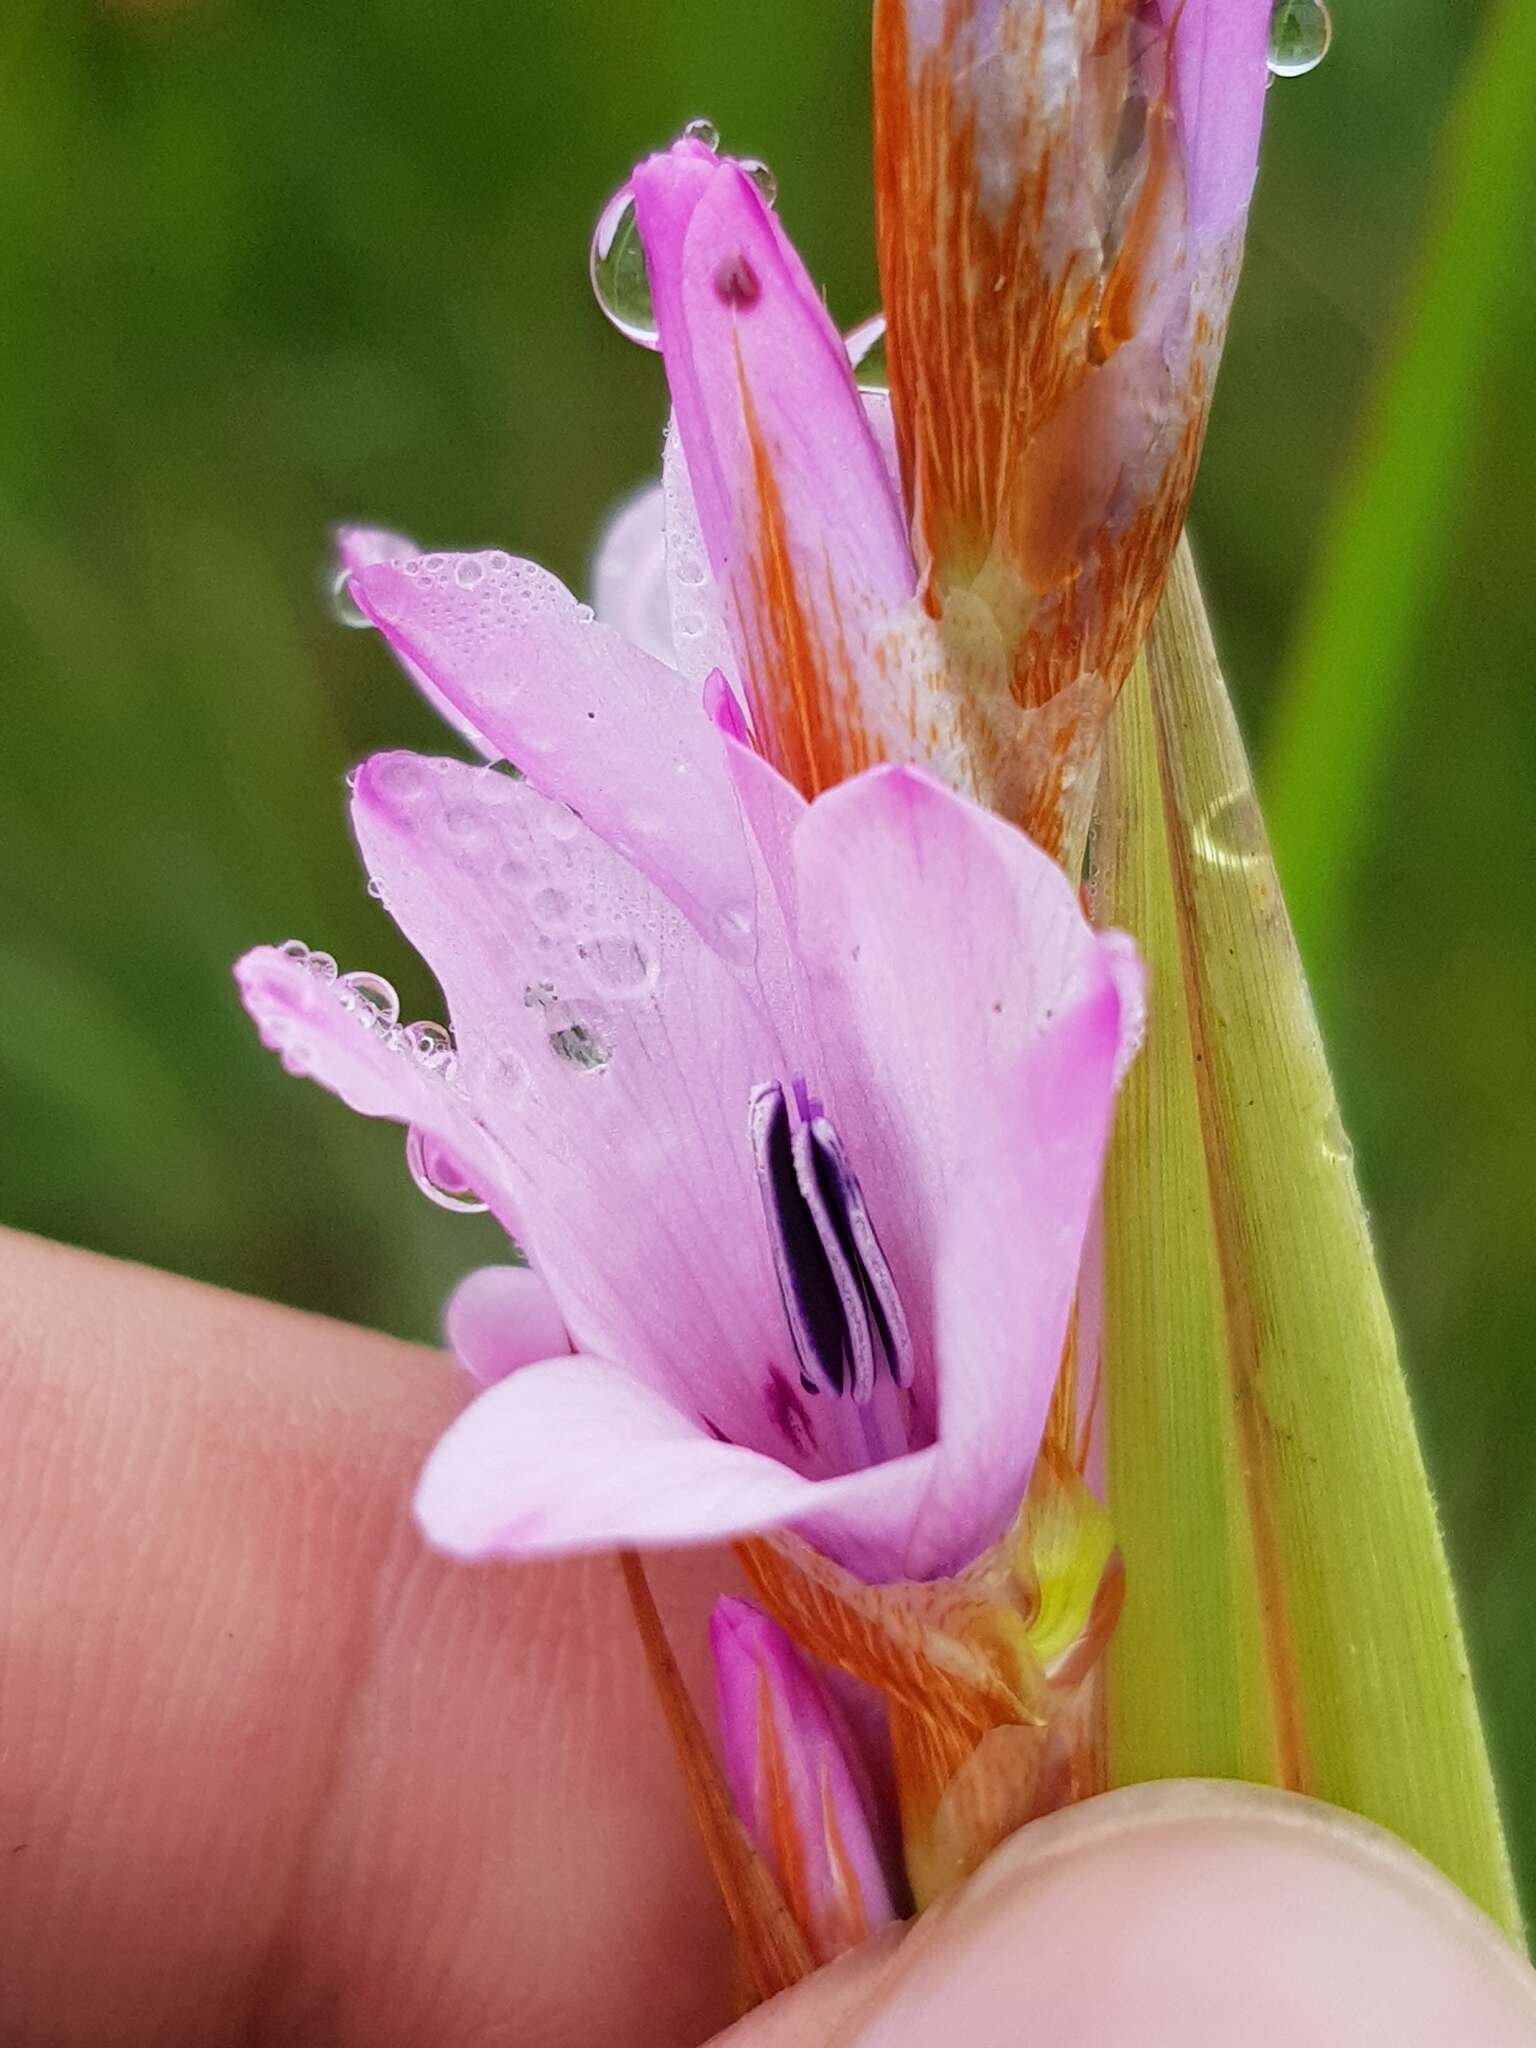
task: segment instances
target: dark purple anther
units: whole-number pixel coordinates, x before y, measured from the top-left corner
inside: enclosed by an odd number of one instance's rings
[[[898,1386],[910,1385],[913,1371],[912,1344],[904,1313],[855,1175],[830,1121],[816,1113],[794,1129],[782,1086],[767,1082],[752,1092],[749,1124],[777,1277],[806,1387],[814,1392],[849,1393],[861,1404],[870,1400],[882,1362]],[[798,1083],[795,1092],[804,1112],[810,1099]]]

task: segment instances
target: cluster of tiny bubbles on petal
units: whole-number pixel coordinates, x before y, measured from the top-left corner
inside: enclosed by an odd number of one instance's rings
[[[374,622],[362,611],[351,591],[352,570],[345,565],[334,571],[330,581],[330,597],[332,613],[338,623],[350,629],[370,629]]]
[[[415,1125],[407,1130],[405,1150],[408,1169],[418,1189],[439,1207],[460,1214],[483,1213],[488,1207],[469,1183],[460,1164],[450,1149]]]
[[[1267,59],[1270,74],[1279,77],[1301,76],[1315,69],[1327,54],[1332,40],[1332,20],[1325,0],[1276,0],[1270,14]]]
[[[889,384],[886,344],[886,321],[884,315],[877,313],[859,324],[846,337],[845,344],[856,382],[863,390],[886,390]]]
[[[457,1079],[459,1061],[452,1037],[446,1026],[426,1020],[403,1027],[399,1022],[399,1000],[393,985],[383,976],[363,970],[340,973],[333,955],[312,949],[299,939],[283,940],[275,950],[331,989],[339,1007],[392,1052],[409,1056],[461,1092]]]
[[[612,325],[626,338],[651,350],[659,349],[660,343],[633,193],[627,184],[611,197],[599,217],[589,249],[589,277],[599,306]]]

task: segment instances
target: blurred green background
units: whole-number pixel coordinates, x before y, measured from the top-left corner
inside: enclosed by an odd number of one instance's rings
[[[324,595],[328,524],[359,516],[449,545],[506,544],[579,579],[603,509],[655,466],[664,403],[658,364],[610,332],[588,299],[584,249],[594,211],[636,155],[700,112],[779,172],[783,213],[845,323],[873,308],[865,0],[648,0],[183,0],[181,5],[10,0],[0,16],[0,590],[6,688],[0,736],[0,1118],[5,1222],[422,1337],[454,1275],[495,1250],[494,1231],[431,1209],[404,1174],[399,1136],[285,1080],[238,1014],[226,963],[252,941],[295,934],[396,979],[411,1015],[438,1004],[363,886],[343,825],[343,770],[373,746],[435,742],[433,727],[372,636],[336,626]],[[1536,1169],[1536,845],[1530,480],[1536,475],[1534,35],[1513,6],[1340,0],[1336,48],[1316,75],[1276,86],[1247,266],[1196,509],[1195,534],[1235,691],[1263,767],[1413,1374],[1529,1895],[1536,1875],[1536,1374],[1532,1374]]]

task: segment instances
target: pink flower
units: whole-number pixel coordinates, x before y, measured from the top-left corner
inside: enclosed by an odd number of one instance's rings
[[[1139,1025],[1139,970],[1126,940],[1091,930],[1062,871],[1022,835],[912,768],[877,768],[807,802],[750,747],[718,686],[711,720],[693,683],[627,643],[534,566],[496,553],[377,559],[351,574],[352,595],[487,756],[509,756],[524,773],[395,753],[370,760],[354,780],[353,825],[376,891],[439,976],[454,1036],[402,1032],[387,1001],[290,950],[261,948],[239,963],[241,991],[266,1040],[361,1111],[411,1125],[444,1177],[473,1187],[524,1247],[544,1289],[486,1281],[470,1362],[491,1384],[448,1432],[422,1479],[418,1513],[431,1539],[457,1554],[527,1556],[625,1544],[700,1542],[785,1526],[869,1581],[935,1577],[965,1566],[1006,1530],[1025,1493],[1060,1361],[1119,1070]]]
[[[711,1626],[723,1749],[731,1794],[752,1842],[765,1861],[817,1964],[828,1962],[898,1916],[875,1831],[875,1803],[851,1732],[826,1689],[782,1630],[756,1607],[729,1596],[717,1604]]]

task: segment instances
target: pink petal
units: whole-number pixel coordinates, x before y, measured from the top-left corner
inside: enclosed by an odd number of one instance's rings
[[[527,1266],[491,1266],[472,1271],[456,1288],[445,1309],[445,1337],[450,1350],[483,1387],[530,1363],[568,1353],[570,1345],[564,1322],[545,1282]]]
[[[1163,20],[1176,20],[1173,44],[1175,89],[1191,226],[1199,238],[1223,238],[1240,223],[1255,182],[1268,76],[1265,54],[1272,0],[1158,0]]]
[[[415,542],[385,530],[345,525],[335,531],[339,573],[355,580],[357,573],[379,562],[394,563],[415,558],[420,552]],[[440,690],[424,670],[396,647],[395,651],[408,678],[437,713],[483,757],[494,758],[498,749],[488,743],[472,721]],[[356,597],[356,581],[350,585]]]
[[[563,806],[494,771],[400,755],[374,758],[357,775],[353,827],[391,913],[434,970],[447,1000],[469,1102],[506,1152],[530,1260],[548,1284],[578,1347],[625,1360],[687,1403],[690,1388],[712,1390],[710,1415],[729,1436],[750,1443],[774,1426],[763,1392],[772,1366],[791,1372],[746,1126],[751,1088],[784,1066],[783,1050],[762,1005],[665,897]]]
[[[713,1414],[701,1420],[624,1369],[588,1355],[525,1365],[481,1394],[450,1427],[428,1459],[417,1495],[416,1514],[430,1542],[458,1556],[535,1558],[609,1549],[711,1543],[784,1524],[851,1529],[865,1541],[872,1525],[898,1526],[919,1493],[926,1465],[922,1456],[838,1479],[812,1480],[771,1457],[712,1435]]]
[[[265,1045],[279,1053],[289,1072],[316,1080],[361,1114],[398,1121],[435,1139],[463,1167],[468,1180],[513,1235],[518,1231],[516,1207],[509,1191],[510,1165],[440,1067],[428,1064],[407,1046],[404,1032],[367,1025],[337,997],[338,983],[318,978],[307,966],[276,948],[262,946],[242,956],[233,969],[241,997]]]
[[[867,1787],[857,1767],[851,1732],[791,1640],[769,1617],[745,1601],[726,1596],[716,1606],[709,1631],[716,1672],[721,1738],[727,1774],[739,1815],[805,1933],[817,1963],[829,1962],[897,1916],[877,1847]]]
[[[839,1063],[814,1079],[851,1155],[913,1329],[936,1331],[936,1355],[920,1362],[914,1398],[939,1430],[933,1492],[903,1565],[908,1576],[932,1577],[969,1560],[1001,1531],[1021,1501],[1057,1370],[1104,1147],[1117,1064],[1139,975],[1122,939],[1092,931],[1062,870],[1019,832],[955,797],[917,770],[883,769],[829,794],[807,812],[794,833],[799,934],[827,1043]]]
[[[962,1566],[1003,1533],[1023,1500],[1057,1380],[1109,1132],[1119,1031],[1119,1001],[1107,975],[1092,996],[1081,998],[1020,1060],[994,1096],[993,1120],[972,1153],[968,1177],[955,1189],[952,1213],[937,1247],[938,1458],[908,1555],[913,1577],[935,1576]]]
[[[678,671],[694,683],[702,685],[713,672],[723,674],[738,697],[743,696],[738,662],[727,621],[724,594],[711,569],[676,420],[670,422],[664,443],[663,480],[671,632]]]
[[[752,891],[749,857],[716,735],[686,681],[591,617],[553,576],[533,565],[495,552],[477,555],[432,555],[404,565],[376,564],[352,579],[358,601],[403,657],[414,663],[543,794],[573,808],[597,834],[654,881],[707,933]]]
[[[916,581],[903,519],[854,384],[842,340],[776,219],[744,171],[729,161],[686,142],[638,167],[633,186],[677,423],[708,556],[727,601],[740,670],[760,744],[798,787],[812,794],[888,751],[909,750],[908,705],[881,664],[881,638],[907,607]]]
[[[612,515],[597,545],[592,570],[592,599],[597,618],[647,654],[671,665],[674,659],[667,574],[667,538],[662,487],[653,483],[632,494]]]

